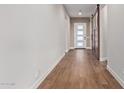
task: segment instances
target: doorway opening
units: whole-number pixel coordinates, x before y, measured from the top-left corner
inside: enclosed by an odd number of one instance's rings
[[[74,47],[77,48],[86,48],[86,37],[87,39],[86,32],[86,23],[74,23]]]

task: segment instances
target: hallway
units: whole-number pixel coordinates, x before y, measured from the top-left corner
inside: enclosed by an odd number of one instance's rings
[[[43,88],[60,89],[64,89],[62,88],[68,89],[66,88],[73,89],[71,88],[75,89],[84,88],[84,89],[95,88],[114,88],[118,89],[122,88],[119,84],[114,78],[106,69],[104,64],[96,60],[92,54],[92,51],[90,50],[78,49],[74,49],[76,50],[70,50],[64,57],[61,61],[53,70],[42,83],[38,88],[40,89]]]
[[[72,4],[68,3],[68,4],[13,4],[6,4],[0,5],[0,60],[0,89],[50,89],[85,89],[91,89],[89,88],[97,89],[101,89],[105,88],[109,89],[113,88],[117,89],[124,88],[124,41],[123,43],[124,35],[124,13],[122,12],[124,9],[124,5],[116,4],[101,4],[97,3],[91,4]],[[104,63],[107,62],[107,64]]]

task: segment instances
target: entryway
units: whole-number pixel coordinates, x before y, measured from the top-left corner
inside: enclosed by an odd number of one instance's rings
[[[86,31],[86,23],[74,23],[74,47],[77,48],[86,48],[86,38],[87,40]]]

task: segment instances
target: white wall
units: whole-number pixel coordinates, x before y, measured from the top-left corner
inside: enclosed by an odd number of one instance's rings
[[[32,88],[39,84],[39,81],[42,81],[46,76],[59,61],[63,56],[65,52],[66,48],[66,34],[67,28],[64,26],[68,25],[68,20],[65,20],[65,18],[64,9],[62,5],[0,5],[0,88]]]
[[[100,5],[100,61],[105,61],[107,58],[107,31],[108,33],[107,29],[108,31],[107,26],[108,24],[107,23],[108,19],[106,18],[108,17],[107,12],[107,5]]]
[[[90,28],[89,27],[90,32],[90,36],[89,34],[90,40],[90,44],[89,48],[92,49],[92,18],[90,16],[90,24],[89,22]]]
[[[65,17],[66,21],[65,19],[66,23],[65,25],[66,33],[66,51],[67,53],[70,49],[70,18],[68,14],[66,8],[65,11],[65,15],[66,13]]]
[[[123,4],[121,5],[116,4],[114,5],[108,5],[108,41],[107,45],[108,49],[108,67],[111,68],[111,69],[116,75],[121,82],[124,87],[124,11],[123,13],[124,9],[124,5]]]

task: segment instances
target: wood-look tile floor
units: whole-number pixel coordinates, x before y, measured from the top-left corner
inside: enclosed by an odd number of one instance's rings
[[[69,51],[65,56],[60,62],[46,78],[38,88],[41,89],[95,89],[99,88],[101,89],[105,88],[110,89],[118,89],[123,88],[120,85],[114,78],[106,69],[106,66],[101,63],[102,62],[97,61],[93,55],[91,50],[79,49],[74,49],[76,50]]]

